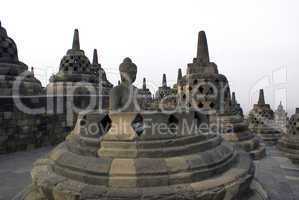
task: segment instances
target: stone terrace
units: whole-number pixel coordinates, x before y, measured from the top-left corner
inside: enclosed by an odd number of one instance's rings
[[[267,157],[259,161],[255,161],[256,167],[256,177],[263,185],[269,194],[271,200],[299,200],[299,166],[294,165],[285,157],[282,154],[275,146],[267,146]],[[0,155],[0,169],[1,181],[2,183],[0,187],[0,200],[7,200],[14,199],[23,188],[31,182],[30,173],[34,161],[39,158],[47,154],[53,147],[47,147],[25,152],[20,152],[4,155]]]

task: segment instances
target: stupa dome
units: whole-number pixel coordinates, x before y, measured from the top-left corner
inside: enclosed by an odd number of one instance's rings
[[[17,47],[14,41],[9,37],[8,36],[6,31],[1,25],[1,21],[0,24],[0,62],[18,63],[18,58]]]

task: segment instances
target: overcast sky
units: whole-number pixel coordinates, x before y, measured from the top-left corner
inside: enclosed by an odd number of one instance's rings
[[[0,19],[9,34],[17,43],[20,60],[31,66],[35,67],[36,76],[46,85],[51,74],[58,71],[60,60],[71,46],[74,28],[79,28],[81,47],[91,59],[93,47],[98,49],[101,63],[106,70],[109,80],[115,84],[119,78],[117,70],[123,58],[129,56],[138,65],[138,72],[136,85],[140,87],[143,77],[147,78],[152,91],[161,84],[163,73],[167,73],[168,84],[173,84],[177,76],[177,70],[180,66],[185,74],[187,63],[191,62],[196,53],[197,34],[201,30],[206,30],[211,60],[217,64],[219,72],[227,76],[232,91],[236,91],[237,98],[246,112],[251,108],[251,103],[257,101],[256,91],[261,87],[265,87],[266,100],[275,109],[280,100],[287,104],[287,108],[290,113],[294,112],[295,107],[299,107],[299,2],[295,0],[247,0],[192,1],[158,0],[143,1],[139,0],[114,0],[64,1],[60,0],[42,1],[28,0],[24,1],[8,0],[1,0]]]

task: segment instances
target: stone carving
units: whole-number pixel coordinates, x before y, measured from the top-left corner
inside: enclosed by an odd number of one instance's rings
[[[133,63],[131,59],[127,57],[123,61],[120,65],[119,68],[121,79],[121,84],[115,87],[111,90],[110,99],[110,109],[111,111],[132,112],[140,110],[140,108],[137,101],[138,89],[132,84],[136,81],[137,68],[136,64]]]

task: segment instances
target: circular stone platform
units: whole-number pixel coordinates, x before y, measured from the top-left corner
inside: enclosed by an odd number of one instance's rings
[[[204,200],[221,199],[232,199],[240,197],[242,193],[248,191],[254,172],[254,165],[246,152],[238,152],[218,135],[206,134],[197,134],[196,126],[187,127],[183,124],[193,125],[193,114],[176,113],[171,115],[159,113],[148,114],[130,113],[117,113],[106,115],[93,112],[85,114],[81,114],[74,130],[68,137],[66,141],[54,149],[47,158],[38,160],[35,164],[32,173],[32,185],[28,192],[24,193],[23,198],[27,200],[42,199],[131,199],[200,199]]]
[[[217,115],[217,117],[220,121],[221,124],[225,127],[223,131],[223,138],[228,141],[240,148],[249,153],[252,159],[257,160],[264,158],[266,154],[265,147],[265,145],[260,142],[259,138],[248,129],[248,125],[242,117],[238,115],[233,115],[229,114],[223,115]]]

